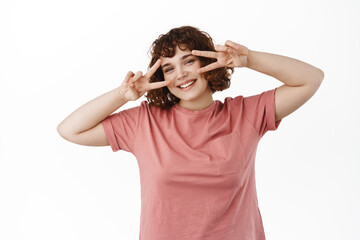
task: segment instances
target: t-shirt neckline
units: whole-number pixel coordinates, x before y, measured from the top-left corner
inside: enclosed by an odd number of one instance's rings
[[[214,100],[209,106],[203,109],[199,110],[190,110],[182,107],[177,103],[173,106],[180,111],[185,113],[188,114],[193,114],[193,115],[206,113],[209,112],[215,108],[217,100]]]

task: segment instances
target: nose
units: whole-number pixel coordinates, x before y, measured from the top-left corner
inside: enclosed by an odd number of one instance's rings
[[[182,67],[178,68],[177,77],[178,80],[180,80],[187,76],[187,75],[186,71],[182,68],[180,68]]]

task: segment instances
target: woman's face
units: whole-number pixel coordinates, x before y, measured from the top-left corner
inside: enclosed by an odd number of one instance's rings
[[[201,67],[200,62],[197,56],[192,55],[190,50],[186,49],[185,51],[182,50],[177,46],[174,56],[170,58],[164,57],[160,57],[161,61],[162,61],[161,65],[165,80],[170,80],[173,82],[167,86],[170,92],[177,97],[186,102],[196,100],[201,101],[201,98],[212,94],[210,87],[208,85],[208,81],[204,79],[204,73],[200,74],[195,71]],[[180,88],[180,86],[192,81],[196,81],[189,86],[184,88]]]

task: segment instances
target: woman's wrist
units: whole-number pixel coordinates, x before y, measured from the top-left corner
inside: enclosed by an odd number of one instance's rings
[[[122,89],[121,87],[117,87],[115,90],[116,93],[118,98],[119,98],[119,101],[126,102],[131,101],[127,99],[126,100],[125,94],[122,90]]]
[[[251,62],[253,58],[254,51],[253,51],[249,49],[248,48],[248,53],[245,67],[247,68],[251,68]]]

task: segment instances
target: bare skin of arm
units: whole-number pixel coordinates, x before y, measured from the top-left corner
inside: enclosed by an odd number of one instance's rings
[[[128,73],[120,86],[112,90],[97,97],[81,106],[64,119],[57,127],[57,131],[64,139],[77,144],[91,146],[105,146],[109,145],[101,122],[112,113],[129,101],[135,101],[141,97],[146,91],[167,86],[170,82],[163,82],[149,83],[149,78],[157,69],[161,64],[161,60],[158,60],[149,70],[144,76],[140,70],[135,74],[130,71]]]
[[[292,58],[275,54],[255,51],[251,50],[244,46],[228,40],[224,45],[217,45],[215,48],[216,52],[212,51],[205,51],[193,50],[192,53],[194,55],[217,59],[217,61],[206,66],[198,70],[199,73],[209,71],[221,67],[246,67],[273,77],[285,84],[277,88],[275,94],[275,122],[289,115],[301,106],[313,96],[321,84],[324,77],[324,74],[322,70],[302,61]]]

